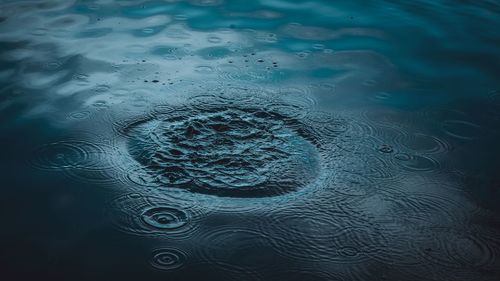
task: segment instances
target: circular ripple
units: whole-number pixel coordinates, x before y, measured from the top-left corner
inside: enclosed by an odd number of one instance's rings
[[[148,117],[129,123],[122,130],[127,137],[127,151],[144,169],[138,173],[133,173],[132,181],[144,185],[169,188],[179,188],[193,192],[228,197],[266,197],[279,195],[300,189],[313,182],[318,177],[320,162],[318,148],[313,141],[315,136],[309,126],[300,120],[285,114],[285,105],[279,109],[260,106],[259,99],[243,93],[233,99],[229,98],[230,94],[205,95],[192,98],[189,106],[157,106]],[[245,103],[253,104],[248,107]],[[328,124],[333,128],[335,124]]]
[[[56,170],[76,168],[87,168],[91,169],[97,167],[96,160],[93,156],[105,153],[98,145],[82,141],[61,141],[42,146],[35,151],[34,160],[32,161],[33,165],[41,169]]]
[[[167,271],[171,271],[176,270],[184,266],[186,262],[187,257],[186,253],[178,249],[172,248],[162,248],[153,251],[151,255],[150,262],[151,266],[158,270]]]
[[[404,132],[408,128],[414,127],[415,123],[417,123],[417,119],[412,115],[405,111],[386,108],[371,108],[366,110],[361,113],[365,121],[371,124],[377,124],[377,125],[391,128],[395,130]]]
[[[310,125],[309,128],[304,128],[306,134],[310,136],[315,143],[320,146],[330,147],[334,144],[339,144],[337,143],[341,141],[335,141],[340,135],[348,130],[348,126],[346,120],[329,112],[317,111],[309,112],[304,119],[304,123]]]
[[[101,187],[116,187],[116,184],[123,182],[122,171],[108,167],[103,167],[105,168],[99,170],[97,169],[88,170],[84,169],[73,169],[65,171],[65,175],[74,180],[82,183],[87,185],[92,184],[98,185]]]
[[[443,153],[451,150],[450,145],[443,139],[435,136],[422,133],[413,133],[411,134],[401,134],[397,140],[402,146],[415,152],[419,153],[432,154]]]
[[[195,71],[202,74],[209,74],[213,72],[214,71],[212,67],[210,66],[200,65],[195,68]]]
[[[213,93],[201,94],[193,96],[189,98],[189,106],[202,111],[212,108],[216,109],[222,106],[230,106],[234,105],[245,106],[249,106],[256,105],[263,106],[266,104],[266,100],[256,90],[252,90],[248,87],[236,87],[232,88],[226,88],[214,89],[213,92],[219,92],[217,93]]]
[[[110,219],[118,229],[128,233],[144,235],[164,236],[168,238],[179,239],[187,239],[196,231],[197,226],[192,223],[194,216],[200,215],[193,207],[184,202],[180,202],[158,197],[148,197],[133,193],[119,197],[110,202],[107,209]]]
[[[197,256],[199,256],[203,262],[224,267],[239,269],[242,271],[250,269],[262,272],[265,268],[269,269],[275,260],[272,249],[265,243],[264,236],[257,231],[238,227],[221,227],[204,234],[201,238],[199,242],[200,251]]]
[[[261,273],[247,269],[243,269],[239,267],[233,267],[229,265],[218,266],[217,264],[198,262],[200,263],[190,263],[189,268],[191,270],[185,270],[183,273],[182,280],[199,280],[201,275],[206,280],[229,281],[239,280],[254,281],[261,281],[266,280],[261,277]]]
[[[433,171],[439,168],[439,163],[435,160],[429,157],[421,155],[414,155],[403,153],[397,153],[394,157],[398,165],[404,169],[410,171],[414,172],[425,171]]]
[[[394,151],[393,147],[389,145],[385,144],[383,144],[381,145],[376,149],[380,152],[383,153],[393,153]]]
[[[354,173],[346,172],[342,172],[340,173],[336,173],[334,179],[332,180],[333,190],[338,193],[349,196],[366,196],[376,191],[376,183],[371,180],[363,175]]]
[[[42,170],[57,171],[61,172],[67,177],[80,182],[88,184],[90,183],[100,185],[112,186],[122,179],[119,167],[113,162],[117,153],[116,149],[103,139],[100,139],[98,144],[90,141],[68,139],[44,145],[35,150],[33,157],[29,162],[35,167]],[[84,138],[89,137],[86,135],[79,135],[80,138]],[[97,136],[90,134],[90,138],[96,138]]]
[[[343,264],[354,264],[364,262],[383,252],[387,245],[384,234],[371,226],[367,221],[363,221],[359,218],[354,218],[340,210],[330,213],[316,213],[308,210],[298,213],[294,210],[288,210],[284,213],[277,213],[269,220],[261,218],[259,224],[260,229],[276,252],[285,257],[306,262],[327,262]]]
[[[427,193],[393,193],[392,196],[385,198],[385,203],[390,214],[394,220],[405,223],[412,227],[425,226],[432,224],[456,224],[462,222],[467,219],[470,214],[475,208],[458,194],[455,194],[450,191],[444,192],[430,191]]]
[[[184,226],[189,222],[189,218],[188,214],[184,211],[178,209],[166,207],[153,207],[148,209],[143,212],[141,217],[144,223],[154,228],[159,229],[163,229],[168,230],[177,229]]]
[[[90,116],[91,112],[89,111],[77,111],[72,113],[68,116],[72,119],[84,119]]]
[[[471,122],[462,120],[448,120],[443,122],[442,126],[442,130],[448,135],[458,139],[467,140],[472,140],[476,139],[481,135],[482,131],[481,126]]]
[[[276,280],[299,281],[326,281],[324,280],[333,281],[344,281],[349,279],[339,274],[332,272],[323,271],[320,269],[309,269],[301,268],[299,269],[290,269],[282,271],[278,271],[274,270],[274,271],[270,273],[271,280]]]
[[[424,231],[420,231],[416,238],[411,241],[415,248],[419,249],[419,255],[424,259],[435,264],[451,268],[464,269],[491,269],[498,265],[497,261],[498,249],[493,248],[491,244],[486,240],[473,233],[469,233],[465,230],[442,228],[432,228]]]
[[[155,179],[154,175],[152,175],[146,171],[143,167],[136,167],[127,171],[127,178],[133,183],[143,187],[153,187],[160,188],[161,186],[160,182]]]
[[[101,179],[104,181],[114,181],[109,177],[114,167],[110,157],[113,152],[113,148],[104,144],[97,144],[90,142],[78,140],[66,140],[44,145],[35,150],[33,158],[30,162],[35,167],[42,170],[64,171],[70,177],[77,179],[84,179],[88,177],[89,181],[97,182],[98,180],[95,174],[106,175]]]

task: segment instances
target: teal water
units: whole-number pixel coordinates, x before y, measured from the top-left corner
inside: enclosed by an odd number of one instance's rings
[[[2,280],[262,280],[266,281],[293,280],[428,280],[479,281],[500,279],[500,176],[500,76],[500,4],[496,1],[243,1],[239,0],[141,1],[4,1],[0,1],[0,230],[0,275]]]

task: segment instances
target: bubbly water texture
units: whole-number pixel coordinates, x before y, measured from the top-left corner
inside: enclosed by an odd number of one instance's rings
[[[226,280],[291,281],[411,280],[500,281],[500,179],[497,172],[500,166],[500,48],[500,5],[495,1],[444,1],[200,0],[129,1],[125,0],[49,0],[0,1],[0,167],[1,183],[0,280],[35,280]]]
[[[125,129],[130,138],[128,143],[129,151],[137,161],[148,168],[160,185],[184,188],[197,192],[215,194],[222,196],[266,196],[277,195],[294,190],[308,184],[318,174],[314,147],[298,134],[301,124],[280,114],[255,108],[234,108],[226,106],[205,111],[193,110],[189,108],[172,108],[167,112],[159,111],[160,118],[143,120],[142,122],[133,123]]]

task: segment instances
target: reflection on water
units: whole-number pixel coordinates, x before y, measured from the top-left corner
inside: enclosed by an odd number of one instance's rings
[[[222,0],[156,1],[3,1],[0,5],[0,122],[2,187],[1,273],[4,278],[15,275],[19,281],[39,277],[60,280],[350,280],[494,280],[500,279],[499,160],[500,112],[498,30],[500,7],[495,1],[468,2],[432,1],[340,1],[226,1]]]

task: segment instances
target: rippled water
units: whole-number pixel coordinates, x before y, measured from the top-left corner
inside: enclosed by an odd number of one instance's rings
[[[500,279],[500,179],[497,172],[500,166],[500,50],[500,5],[495,1],[285,1],[174,0],[164,1],[7,1],[0,1],[0,173],[2,177],[0,273],[2,280],[203,280],[343,280],[428,280],[479,281]]]

